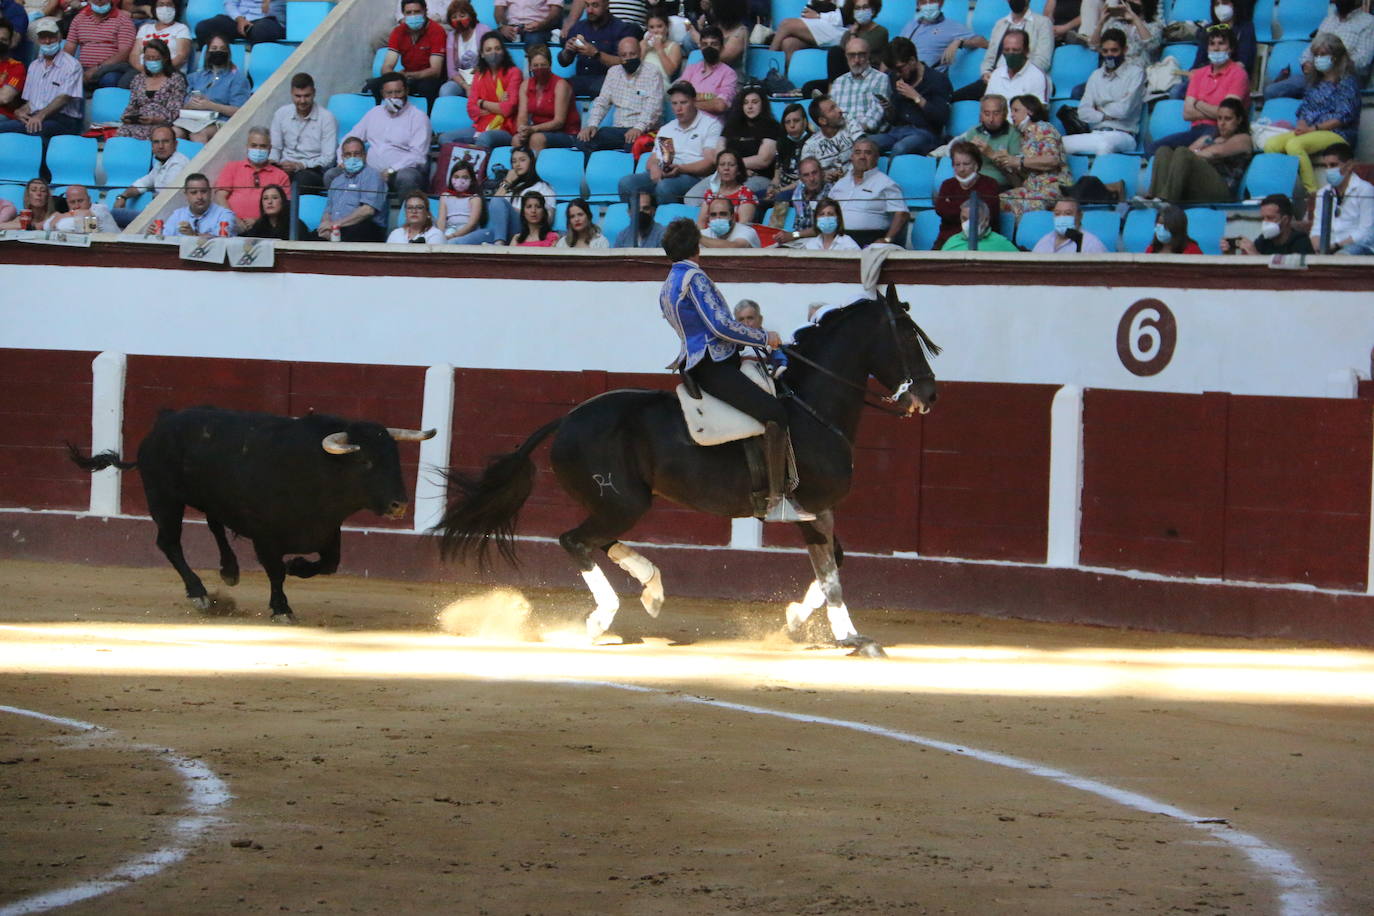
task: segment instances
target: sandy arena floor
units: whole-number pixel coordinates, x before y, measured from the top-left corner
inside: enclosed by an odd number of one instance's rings
[[[251,571],[233,592],[244,609],[209,617],[190,610],[170,569],[97,568],[0,561],[0,705],[99,726],[100,730],[0,710],[0,915],[27,911],[15,904],[47,892],[55,902],[113,888],[67,907],[69,913],[357,912],[494,914],[1277,913],[1374,913],[1374,653],[1268,642],[1178,637],[854,608],[857,625],[889,646],[889,661],[857,659],[780,639],[782,607],[673,599],[654,622],[627,596],[616,630],[627,644],[587,646],[573,640],[590,600],[582,591],[493,594],[452,586],[327,577],[287,584],[302,627],[265,626],[266,580]]]

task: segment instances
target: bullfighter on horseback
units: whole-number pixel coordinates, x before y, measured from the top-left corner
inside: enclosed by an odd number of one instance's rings
[[[815,516],[797,505],[787,493],[788,416],[782,402],[741,373],[740,346],[756,346],[774,350],[782,345],[777,333],[749,327],[735,320],[724,297],[694,259],[700,254],[700,231],[694,222],[686,218],[673,221],[664,232],[663,245],[672,265],[659,297],[662,314],[683,342],[677,358],[666,368],[679,370],[688,382],[759,421],[764,427],[764,448],[768,487],[765,522],[794,522],[815,520]]]

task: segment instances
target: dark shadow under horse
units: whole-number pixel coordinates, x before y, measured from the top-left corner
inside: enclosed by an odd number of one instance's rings
[[[665,600],[660,573],[650,561],[618,540],[647,512],[655,495],[715,516],[752,517],[751,477],[742,441],[707,447],[693,443],[676,396],[669,392],[631,389],[606,392],[579,404],[565,416],[538,429],[516,451],[492,459],[480,476],[471,479],[451,470],[447,476],[456,493],[436,530],[444,559],[475,557],[485,567],[493,545],[506,560],[515,563],[515,529],[520,509],[531,494],[536,472],[529,454],[552,433],[551,464],[561,487],[588,511],[587,519],[559,537],[597,602],[585,623],[592,639],[609,629],[619,606],[618,597],[592,556],[599,549],[642,585],[641,603],[655,617]],[[799,523],[816,576],[802,600],[787,607],[787,627],[795,637],[814,610],[825,605],[834,641],[874,656],[882,653],[876,642],[857,633],[843,600],[839,578],[833,509],[851,489],[854,445],[870,375],[892,393],[887,399],[901,416],[925,413],[936,400],[937,386],[927,358],[939,353],[889,285],[885,297],[861,300],[826,313],[816,325],[799,330],[786,377],[796,396],[786,400],[799,480],[794,499],[817,516],[815,521]]]

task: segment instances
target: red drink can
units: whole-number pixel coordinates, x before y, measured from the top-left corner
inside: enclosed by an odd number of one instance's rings
[[[164,220],[158,219],[152,222],[151,226],[152,232],[151,234],[158,236],[162,236],[164,231]]]
[[[22,209],[19,214],[20,228],[27,231],[30,227],[32,222],[32,211],[29,209]]]
[[[228,237],[229,234],[228,229],[228,222],[222,221],[219,225],[219,237]]]

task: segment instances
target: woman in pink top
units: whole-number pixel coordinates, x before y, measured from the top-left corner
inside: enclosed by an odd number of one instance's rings
[[[451,27],[447,40],[446,64],[448,80],[440,89],[439,96],[466,96],[477,67],[482,39],[492,29],[480,22],[470,0],[453,0],[447,8],[446,20]]]
[[[518,130],[512,141],[512,147],[527,147],[536,154],[546,147],[571,148],[577,145],[577,135],[581,128],[580,116],[573,98],[571,83],[551,72],[552,57],[547,45],[535,44],[527,47],[526,54],[529,77],[525,82],[521,93],[516,123]]]
[[[1248,109],[1249,101],[1249,79],[1244,66],[1233,59],[1236,47],[1236,35],[1229,26],[1220,25],[1208,28],[1208,65],[1193,71],[1188,84],[1183,115],[1192,125],[1189,129],[1156,139],[1146,147],[1146,157],[1152,157],[1160,147],[1188,147],[1201,137],[1214,136],[1218,133],[1216,118],[1221,102],[1228,97],[1237,98]]]
[[[551,247],[557,243],[559,235],[550,228],[552,221],[542,194],[535,192],[528,192],[522,197],[520,224],[520,229],[510,240],[510,245],[525,247]]]
[[[461,142],[474,142],[489,149],[510,144],[515,130],[514,122],[519,104],[522,75],[514,65],[498,32],[489,32],[482,38],[476,72],[469,87],[467,108],[474,125],[443,136],[444,141],[451,139]]]

